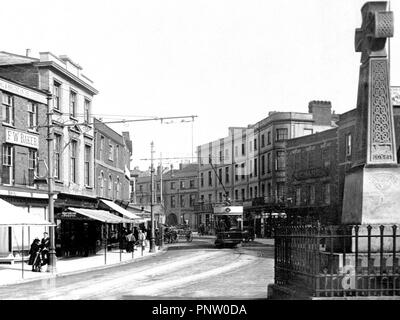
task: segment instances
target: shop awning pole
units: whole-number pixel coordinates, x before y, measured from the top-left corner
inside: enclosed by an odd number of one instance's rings
[[[107,264],[106,260],[107,244],[107,234],[108,232],[106,223],[104,223],[104,227],[105,233],[104,231],[105,238],[105,242],[104,240],[105,246],[104,257],[104,261],[105,265]]]
[[[121,222],[120,227],[120,245],[119,243],[120,249],[120,263],[122,260],[122,250],[123,242],[122,233],[123,229],[122,225],[123,225]]]
[[[24,226],[22,226],[22,279],[24,279]]]

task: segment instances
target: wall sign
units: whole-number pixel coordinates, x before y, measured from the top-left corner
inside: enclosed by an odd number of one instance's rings
[[[15,130],[6,128],[5,130],[6,142],[8,143],[25,146],[30,148],[39,149],[39,136],[22,132],[22,131]]]
[[[5,80],[4,79],[0,79],[0,90],[8,91],[9,92],[23,97],[40,103],[47,104],[47,98],[45,94],[41,94],[33,90],[28,89],[24,87]]]

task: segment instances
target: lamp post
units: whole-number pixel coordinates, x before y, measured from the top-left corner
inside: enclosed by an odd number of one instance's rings
[[[49,229],[50,246],[49,251],[49,262],[48,266],[47,271],[52,273],[56,272],[56,262],[55,239],[54,213],[54,198],[53,183],[54,177],[52,156],[53,148],[53,135],[51,131],[52,121],[52,110],[50,104],[51,104],[52,96],[51,92],[47,91],[47,136],[48,158],[48,207],[48,216],[49,222],[53,224]]]
[[[151,166],[150,170],[151,174],[150,187],[151,194],[150,199],[151,221],[151,227],[150,246],[150,251],[148,252],[154,253],[155,251],[155,225],[154,220],[153,201],[153,176],[154,172],[153,163],[154,144],[155,143],[151,142]]]

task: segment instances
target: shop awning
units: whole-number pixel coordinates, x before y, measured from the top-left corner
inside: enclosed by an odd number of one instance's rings
[[[53,224],[48,221],[31,214],[26,210],[22,208],[15,206],[4,200],[0,198],[0,226],[22,226],[26,225],[29,226],[42,225],[49,226],[53,226],[56,224]]]
[[[73,208],[69,207],[68,210],[72,211],[90,218],[96,220],[107,223],[115,224],[124,223],[131,223],[135,222],[130,219],[126,219],[115,215],[103,210],[98,210],[79,208]]]
[[[114,210],[126,217],[134,220],[142,219],[143,218],[125,209],[113,202],[108,200],[100,199],[100,201],[113,210]]]

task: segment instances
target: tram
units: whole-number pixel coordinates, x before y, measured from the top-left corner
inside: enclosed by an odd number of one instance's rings
[[[214,211],[213,215],[214,227],[216,232],[216,236],[215,245],[217,248],[228,247],[234,247],[241,246],[242,242],[246,239],[243,230],[243,206],[220,206],[218,207],[214,207]]]

